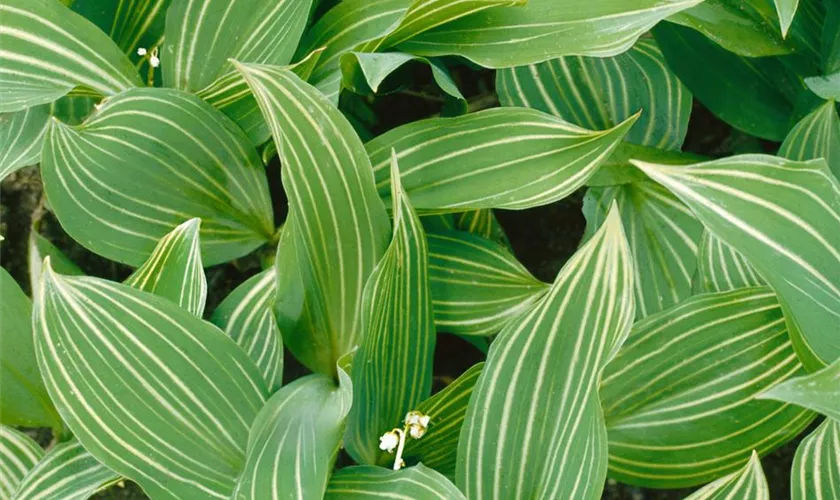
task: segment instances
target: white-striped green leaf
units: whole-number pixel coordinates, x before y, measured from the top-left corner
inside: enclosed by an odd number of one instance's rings
[[[584,213],[588,222],[584,239],[588,239],[603,222],[612,203],[617,202],[633,256],[635,280],[636,310],[637,320],[675,304],[691,295],[693,278],[696,267],[698,249],[697,245],[703,232],[703,226],[685,205],[659,184],[648,180],[601,188],[590,188],[584,200]]]
[[[665,64],[664,57],[653,39],[641,39],[627,52],[608,58],[582,57],[564,57],[533,65],[504,69],[497,72],[497,88],[502,105],[528,107],[552,114],[577,125],[590,129],[605,129],[616,125],[642,109],[642,115],[624,139],[628,142],[668,150],[679,150],[684,140],[691,110],[692,96]]]
[[[430,417],[429,429],[420,440],[411,439],[407,440],[403,455],[408,463],[420,462],[451,478],[455,475],[459,437],[471,395],[484,366],[483,362],[472,366],[454,381],[436,394],[417,405],[416,410]]]
[[[37,163],[40,157],[41,147],[50,115],[50,105],[39,105],[12,113],[6,113],[0,114],[0,181],[13,172],[23,167]]]
[[[398,167],[395,158],[392,164],[392,183],[396,193],[393,200],[394,223],[392,241],[366,285],[362,305],[364,313],[362,328],[364,335],[354,357],[350,374],[354,384],[352,409],[349,415],[344,443],[346,450],[357,463],[374,465],[380,461],[379,437],[401,423],[408,412],[430,395],[436,335],[429,278],[429,251],[425,233],[420,222],[400,184]]]
[[[273,307],[277,286],[276,267],[271,267],[246,281],[227,296],[215,310],[210,321],[219,327],[244,349],[260,370],[271,392],[274,392],[282,386],[283,364],[283,342],[273,312]]]
[[[207,283],[201,259],[199,240],[200,219],[191,219],[177,227],[161,239],[148,259],[125,280],[125,284],[134,288],[167,298],[198,317],[202,317],[207,295]]]
[[[464,212],[453,214],[453,228],[475,234],[481,237],[503,245],[507,248],[510,248],[510,243],[504,229],[498,221],[492,209],[477,209]]]
[[[746,155],[679,168],[636,162],[636,166],[677,195],[714,234],[743,254],[778,294],[786,311],[791,336],[798,354],[809,369],[824,365],[840,357],[840,229],[840,182],[830,174],[823,161],[802,163],[761,155]]]
[[[234,70],[227,60],[261,64],[284,65],[291,61],[304,30],[312,0],[174,0],[167,14],[165,34],[166,40],[165,50],[161,58],[165,86],[195,92],[210,86],[219,76]]]
[[[288,70],[271,66],[239,65],[269,124],[283,164],[283,181],[298,235],[297,255],[305,289],[307,304],[314,322],[307,322],[308,331],[293,334],[307,340],[301,343],[286,340],[286,345],[305,366],[322,373],[334,373],[337,359],[357,346],[362,336],[362,297],[364,285],[388,245],[389,225],[386,211],[375,190],[369,159],[360,140],[347,120],[322,94]],[[298,350],[299,345],[308,345],[306,353]]]
[[[801,442],[797,449],[791,472],[791,499],[796,500],[835,500],[840,498],[840,421],[828,418],[818,428]]]
[[[345,419],[352,403],[352,384],[343,369],[338,367],[340,385],[336,384],[331,378],[318,374],[301,378],[286,386],[268,400],[254,422],[248,442],[247,462],[233,497],[236,500],[276,500],[289,498],[308,499],[323,498],[345,428]]]
[[[0,112],[11,112],[54,101],[76,88],[81,87],[102,95],[108,96],[141,84],[133,65],[113,42],[91,23],[54,0],[3,0],[0,4],[0,15],[3,19],[0,35],[0,85],[3,89],[3,97],[0,101]]]
[[[390,195],[389,169],[391,149],[396,150],[403,184],[417,212],[440,212],[487,208],[523,209],[546,204],[564,198],[583,185],[609,156],[633,125],[637,115],[608,130],[600,131],[586,130],[539,111],[522,108],[498,108],[454,118],[438,118],[414,122],[394,129],[367,143],[379,193],[386,200]]]
[[[751,288],[727,292],[694,296],[664,311],[636,323],[624,347],[605,370],[600,392],[608,429],[611,476],[622,482],[659,488],[671,488],[701,484],[738,470],[749,458],[753,449],[764,455],[795,436],[813,419],[814,414],[793,405],[756,400],[755,396],[768,387],[804,372],[787,335],[782,309],[769,288]]]
[[[697,269],[694,279],[693,289],[695,293],[728,291],[743,288],[765,286],[766,282],[744,256],[739,252],[708,231],[704,231],[700,242],[697,260]]]
[[[743,469],[709,484],[689,496],[684,500],[769,500],[769,488],[757,454],[753,451],[751,457]]]
[[[606,474],[607,447],[603,417],[597,394],[601,371],[626,338],[634,317],[633,277],[630,251],[623,232],[618,208],[614,206],[599,232],[569,260],[544,298],[527,312],[508,324],[491,346],[487,361],[470,400],[459,442],[456,478],[458,486],[470,498],[599,498]]]
[[[442,500],[463,500],[467,498],[447,478],[422,464],[397,471],[373,466],[355,466],[341,469],[331,476],[324,500],[368,500],[380,498],[393,499]]]
[[[798,122],[788,134],[780,148],[778,155],[794,160],[800,161],[823,158],[836,177],[840,178],[840,122],[834,101],[828,101]]]
[[[49,397],[38,369],[32,335],[32,304],[9,273],[4,268],[0,268],[0,328],[0,384],[3,388],[0,392],[0,424],[29,427],[51,427],[59,433],[62,427],[61,419]]]
[[[166,299],[122,285],[93,278],[58,276],[45,264],[40,301],[32,314],[36,329],[35,338],[39,366],[50,395],[73,434],[96,459],[110,469],[138,483],[153,498],[167,499],[198,498],[229,498],[244,463],[249,429],[269,393],[255,364],[227,335]]]
[[[809,77],[804,80],[809,89],[816,94],[824,99],[840,100],[840,71],[833,72],[835,73],[822,76]]]
[[[840,358],[832,364],[814,373],[795,378],[778,385],[763,393],[761,397],[795,404],[816,411],[836,420],[840,420]]]
[[[26,435],[10,427],[0,424],[0,500],[10,500],[21,481],[42,457],[44,453],[39,445]]]
[[[698,3],[702,0],[634,0],[607,4],[577,0],[529,0],[524,6],[518,7],[488,9],[425,32],[399,45],[402,50],[420,55],[459,55],[486,67],[499,68],[532,64],[563,56],[582,55],[603,57],[615,55],[629,49],[638,37],[662,19]]]
[[[14,500],[86,500],[95,493],[107,487],[120,479],[118,475],[97,461],[76,439],[56,445],[49,450],[24,478],[15,493]]]
[[[430,277],[436,325],[440,330],[463,335],[489,335],[497,333],[510,320],[534,304],[548,289],[548,285],[538,280],[504,247],[487,239],[463,231],[449,230],[429,234]]]
[[[139,58],[136,52],[138,48],[145,48],[149,50],[162,45],[166,13],[172,0],[113,0],[104,2],[100,0],[73,0],[70,6],[72,10],[80,14],[95,24],[113,40],[122,51],[136,62]]]
[[[85,274],[78,266],[48,240],[39,234],[35,224],[31,229],[28,244],[28,265],[30,284],[37,285],[41,277],[43,261],[48,257],[51,259],[51,264],[54,270],[60,274],[71,275],[81,275]],[[38,294],[41,289],[37,286],[32,286],[31,291],[33,302],[37,302],[40,298]]]
[[[93,251],[110,259],[134,265],[143,263],[161,238],[184,221],[196,217],[202,219],[201,232],[202,257],[205,265],[213,265],[245,255],[270,239],[274,231],[272,209],[264,168],[256,151],[242,131],[224,115],[194,96],[172,89],[133,89],[108,100],[93,117],[79,127],[69,127],[54,121],[46,133],[42,164],[42,177],[51,205],[63,227],[73,239]]]
[[[630,159],[635,160],[674,165],[685,165],[708,160],[708,157],[675,151],[670,151],[635,145],[628,142],[622,142],[596,172],[587,182],[587,186],[605,187],[650,180],[647,176],[631,164]]]

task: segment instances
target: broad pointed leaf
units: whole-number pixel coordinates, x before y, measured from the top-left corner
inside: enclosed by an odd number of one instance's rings
[[[840,358],[831,365],[817,372],[792,379],[778,385],[763,393],[760,397],[791,403],[814,410],[836,420],[840,420]]]
[[[817,76],[805,78],[805,82],[811,91],[824,99],[840,100],[840,70],[833,73],[822,76]]]
[[[828,418],[813,432],[801,442],[797,449],[791,472],[791,499],[796,500],[832,500],[840,498],[840,421]]]
[[[445,477],[422,464],[397,471],[372,466],[359,466],[343,468],[332,475],[324,499],[329,500],[369,500],[379,498],[419,499],[428,500],[465,500],[465,496]]]
[[[40,157],[42,141],[48,124],[50,105],[39,105],[12,113],[6,113],[0,114],[0,180],[17,170],[23,167],[37,163]]]
[[[51,264],[54,270],[60,274],[71,275],[81,275],[85,274],[78,266],[48,240],[38,233],[34,224],[30,231],[28,246],[28,264],[30,284],[32,284],[31,291],[33,302],[37,302],[40,298],[39,293],[41,288],[36,285],[39,281],[43,270],[42,266],[44,261],[48,256],[51,260]]]
[[[789,29],[792,23],[799,4],[799,0],[774,0],[775,6],[778,14],[781,27],[782,35],[786,36]]]
[[[45,452],[30,437],[10,427],[0,424],[0,498],[10,499],[20,483],[26,475],[42,457]]]
[[[258,154],[240,129],[221,113],[192,95],[169,89],[135,89],[112,98],[91,118],[81,126],[69,127],[54,121],[46,134],[42,165],[45,189],[55,212],[64,229],[77,241],[93,251],[113,260],[135,265],[143,263],[162,237],[184,221],[196,217],[202,219],[201,240],[204,265],[214,265],[246,254],[270,239],[274,231],[272,209],[264,170]]]
[[[726,500],[730,499],[757,500],[769,500],[769,488],[757,454],[753,452],[749,461],[741,470],[712,483],[692,494],[685,500]]]
[[[708,160],[708,158],[703,156],[680,152],[664,150],[635,145],[627,142],[622,142],[605,162],[587,182],[587,186],[606,187],[649,180],[647,176],[631,164],[630,160],[635,160],[676,165],[690,164]]]
[[[696,293],[729,291],[741,288],[765,286],[766,282],[744,256],[739,252],[708,231],[704,231],[700,244],[697,261],[697,269],[693,287]]]
[[[779,151],[779,155],[790,159],[800,161],[823,158],[836,177],[840,178],[840,122],[834,101],[828,101],[798,122],[794,128],[787,135]]]
[[[111,38],[124,53],[134,60],[138,59],[136,53],[138,48],[144,48],[148,50],[161,46],[163,39],[166,15],[172,0],[148,0],[144,1],[130,0],[103,1],[99,0],[73,0],[71,4],[72,10],[82,15],[95,24]]]

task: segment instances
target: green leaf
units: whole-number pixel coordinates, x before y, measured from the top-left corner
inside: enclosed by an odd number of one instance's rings
[[[50,449],[22,480],[13,498],[17,500],[85,500],[97,492],[120,480],[119,476],[100,463],[76,440],[61,443]]]
[[[372,466],[355,466],[341,469],[331,476],[324,500],[367,500],[379,498],[419,499],[428,500],[465,500],[465,496],[445,477],[422,464],[397,471]]]
[[[62,425],[61,420],[49,397],[38,369],[32,337],[32,304],[9,273],[0,267],[0,318],[0,384],[3,388],[0,392],[0,420],[1,424],[29,427],[51,427],[60,431]]]
[[[635,0],[615,3],[545,0],[529,0],[523,7],[488,9],[427,31],[398,45],[399,50],[426,56],[459,55],[486,67],[499,68],[532,64],[563,56],[580,55],[603,57],[613,56],[629,49],[640,35],[647,31],[661,19],[697,4],[701,0]]]
[[[219,77],[234,70],[227,60],[261,64],[286,65],[291,61],[304,30],[310,10],[311,0],[174,0],[168,11],[165,33],[166,49],[161,59],[165,86],[195,92],[209,86]]]
[[[504,229],[497,220],[492,209],[478,209],[454,214],[453,219],[453,228],[471,233],[500,244],[507,248],[510,248],[510,243]]]
[[[454,118],[436,118],[411,123],[391,130],[366,144],[372,163],[379,193],[386,201],[390,195],[388,168],[391,149],[396,149],[403,185],[419,213],[458,211],[485,208],[523,209],[546,204],[566,197],[584,184],[616,147],[636,120],[637,114],[613,128],[603,131],[585,130],[542,112],[521,108],[498,108]]]
[[[765,286],[766,282],[742,254],[708,231],[704,231],[700,244],[697,261],[697,272],[694,279],[694,289],[696,293],[729,291],[741,288]]]
[[[631,143],[663,149],[678,150],[684,141],[691,109],[692,96],[665,64],[661,51],[653,39],[641,39],[626,52],[610,58],[580,57],[573,56],[555,59],[540,64],[504,69],[497,72],[497,89],[503,106],[521,106],[536,109],[554,115],[571,123],[590,129],[603,129],[615,126],[641,109],[642,115],[624,139]]]
[[[627,142],[621,142],[611,155],[587,182],[588,186],[600,187],[611,186],[649,180],[648,177],[630,163],[631,159],[655,163],[660,163],[676,165],[684,165],[707,160],[707,157],[682,152],[663,150],[631,144]]]
[[[491,346],[487,362],[472,395],[459,441],[456,482],[470,499],[500,496],[507,498],[599,498],[606,474],[606,439],[603,418],[597,394],[601,371],[626,338],[634,317],[633,278],[630,251],[623,233],[618,209],[614,206],[599,232],[567,262],[546,296],[532,308],[507,325]]]
[[[824,4],[826,9],[826,14],[823,23],[823,27],[821,44],[822,68],[824,74],[828,74],[840,72],[840,11],[838,8],[837,0],[824,0]]]
[[[0,114],[0,181],[15,171],[23,167],[37,163],[40,157],[42,141],[48,123],[50,106],[45,105],[31,107],[17,112]]]
[[[0,112],[12,112],[57,100],[75,88],[81,87],[102,95],[108,96],[141,84],[133,65],[113,42],[91,23],[54,0],[3,0],[0,6],[3,23],[0,32],[0,84],[3,88],[4,97],[0,107]]]
[[[778,13],[782,36],[786,36],[795,16],[799,2],[799,0],[774,0],[777,13]]]
[[[0,497],[6,499],[11,498],[20,483],[30,469],[40,460],[44,453],[38,444],[26,435],[10,427],[0,424]]]
[[[796,125],[788,134],[780,148],[778,155],[794,160],[801,161],[823,158],[836,177],[840,178],[840,122],[834,101],[828,101],[802,119]]]
[[[133,89],[111,99],[82,126],[70,127],[54,121],[46,134],[42,164],[42,174],[47,195],[62,226],[74,240],[91,250],[110,259],[134,265],[143,263],[162,237],[184,221],[197,217],[202,220],[201,239],[203,264],[209,266],[245,255],[270,239],[274,231],[272,209],[264,169],[257,152],[242,131],[221,113],[194,96],[172,89]]]
[[[769,489],[757,454],[752,452],[749,462],[739,471],[713,482],[689,496],[685,500],[725,500],[732,499],[757,500],[769,500]]]
[[[254,422],[248,442],[247,462],[233,497],[237,500],[255,500],[289,498],[323,498],[345,428],[344,422],[351,405],[353,388],[349,378],[342,369],[338,368],[340,383],[338,387],[331,378],[318,374],[298,379],[283,388],[268,400]]]
[[[357,346],[362,337],[362,319],[361,308],[363,288],[388,245],[389,227],[386,211],[375,190],[369,159],[360,140],[345,117],[320,93],[288,70],[269,66],[239,65],[269,124],[280,154],[283,182],[295,220],[298,235],[297,256],[312,322],[307,324],[307,331],[293,334],[306,339],[307,352],[298,351],[299,343],[286,339],[287,346],[303,364],[315,372],[334,374],[337,359]]]
[[[48,240],[39,234],[34,224],[30,231],[28,246],[28,266],[33,302],[40,300],[38,283],[42,273],[42,267],[44,259],[50,258],[53,269],[60,274],[71,275],[84,275],[85,273],[71,260]]]
[[[636,318],[640,319],[667,308],[691,295],[693,278],[696,267],[699,240],[703,232],[703,226],[685,205],[659,184],[647,180],[610,187],[590,188],[584,199],[584,213],[587,223],[584,239],[591,237],[606,217],[610,206],[617,202],[633,256],[635,280]]]
[[[138,483],[150,497],[164,499],[199,498],[228,498],[245,461],[245,447],[252,422],[269,394],[256,366],[227,335],[166,299],[122,285],[94,278],[58,276],[46,262],[41,285],[43,298],[33,313],[38,364],[52,399],[79,442],[104,466]]]
[[[137,49],[142,47],[149,50],[162,45],[167,10],[171,4],[171,0],[148,0],[139,2],[135,0],[120,0],[104,2],[100,0],[73,0],[70,6],[73,11],[80,14],[95,24],[111,38],[123,52],[136,62],[139,58],[136,53]]]
[[[490,335],[496,333],[513,318],[532,306],[545,294],[549,286],[534,278],[530,273],[505,247],[486,239],[463,231],[450,230],[429,234],[430,278],[436,324],[440,330],[463,335]]]
[[[772,291],[766,288],[750,288],[727,292],[694,296],[666,310],[637,322],[623,348],[605,370],[600,392],[608,429],[611,476],[622,482],[656,488],[673,488],[701,484],[742,468],[754,449],[763,455],[793,438],[809,424],[815,414],[792,405],[756,400],[755,396],[774,384],[804,372],[788,337],[781,308]]]
[[[824,76],[817,76],[805,78],[805,82],[809,89],[816,94],[824,99],[840,100],[840,70]]]
[[[791,499],[796,500],[834,500],[840,497],[840,440],[840,422],[829,418],[824,421],[819,427],[802,441],[797,449],[791,472]]]
[[[195,315],[202,318],[207,294],[207,283],[202,264],[199,243],[200,219],[194,218],[180,225],[161,239],[148,259],[125,280],[125,284],[139,290],[145,291],[168,299]]]
[[[779,296],[784,307],[794,345],[802,361],[809,369],[818,368],[840,357],[840,219],[840,184],[830,173],[822,161],[799,163],[764,155],[745,155],[684,167],[672,167],[636,162],[636,166],[669,189],[692,209],[699,220],[718,237],[744,255]]]
[[[840,420],[840,358],[832,364],[820,371],[792,379],[771,388],[758,397],[762,398],[771,399],[795,404],[816,411],[836,420]]]
[[[420,440],[409,439],[406,443],[403,456],[409,462],[420,462],[449,477],[454,477],[457,460],[458,441],[471,395],[484,366],[483,362],[472,366],[454,381],[439,392],[417,405],[416,410],[430,417],[429,429]]]
[[[220,328],[245,350],[260,370],[271,392],[274,392],[282,386],[283,366],[283,341],[273,313],[273,305],[277,288],[276,268],[271,267],[246,281],[227,296],[213,313],[210,321]]]

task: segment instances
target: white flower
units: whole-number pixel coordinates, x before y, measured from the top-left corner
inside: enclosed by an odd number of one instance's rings
[[[137,55],[140,56],[145,56],[147,52],[147,49],[142,47],[137,49]]]
[[[160,64],[160,60],[156,55],[152,55],[149,60],[149,64],[154,68],[157,68]]]
[[[412,411],[407,413],[404,421],[410,436],[415,439],[420,439],[428,429],[428,426],[430,422],[430,417],[418,411]]]
[[[409,433],[411,437],[415,439],[419,439],[422,438],[426,431],[426,429],[425,428],[418,425],[413,425],[409,427]]]
[[[387,432],[380,437],[380,442],[379,447],[380,449],[389,453],[393,453],[394,450],[399,444],[400,439],[398,434],[394,430]]]
[[[422,415],[419,420],[419,424],[423,427],[427,429],[430,422],[430,416],[426,415]]]

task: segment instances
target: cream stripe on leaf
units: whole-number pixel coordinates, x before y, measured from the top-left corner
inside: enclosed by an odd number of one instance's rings
[[[202,264],[199,240],[200,219],[191,219],[177,227],[161,239],[148,259],[125,280],[125,284],[134,288],[167,298],[198,317],[202,317],[207,295],[207,283]]]
[[[835,500],[840,498],[840,421],[828,418],[813,432],[800,443],[797,449],[791,471],[791,499],[796,500]]]
[[[50,105],[39,105],[12,113],[6,113],[0,114],[0,181],[13,172],[23,167],[34,164],[39,161],[43,139],[50,115]]]
[[[523,108],[498,108],[454,118],[438,118],[414,122],[390,131],[365,144],[372,163],[379,193],[386,201],[390,195],[389,165],[391,148],[396,150],[403,185],[418,213],[453,212],[485,208],[523,209],[550,203],[569,195],[587,181],[621,141],[636,119],[635,115],[613,128],[603,131],[585,130],[542,112]]]
[[[248,442],[247,462],[232,498],[240,500],[266,500],[323,498],[345,428],[345,419],[352,403],[353,386],[348,376],[342,368],[338,367],[339,386],[333,379],[320,374],[312,375],[299,379],[284,387],[269,399],[254,422]]]
[[[236,343],[240,345],[256,364],[260,370],[271,392],[278,390],[282,384],[283,366],[283,342],[273,312],[277,287],[276,267],[272,267],[247,280],[227,296],[212,314],[210,321],[228,334]]]
[[[636,306],[637,320],[660,311],[690,296],[697,262],[698,244],[703,232],[703,226],[685,205],[667,190],[657,183],[646,180],[610,187],[594,187],[589,189],[584,200],[584,214],[588,220],[584,240],[588,239],[600,226],[613,202],[617,202],[621,212],[625,231],[634,259]]]
[[[378,438],[400,424],[408,413],[430,395],[436,334],[429,277],[429,249],[421,223],[400,185],[398,163],[393,159],[391,171],[396,194],[393,200],[394,223],[392,241],[366,285],[361,307],[364,312],[362,327],[364,334],[359,348],[355,353],[350,374],[354,385],[352,410],[348,416],[347,431],[344,440],[345,449],[357,463],[373,465],[392,461],[393,457],[380,451]]]
[[[840,358],[831,365],[814,373],[795,378],[773,387],[759,397],[791,403],[814,410],[836,420],[840,420]]]
[[[70,6],[73,11],[80,14],[95,24],[112,39],[129,58],[136,62],[138,61],[137,48],[143,48],[150,50],[161,45],[163,39],[165,19],[171,0],[120,0],[105,2],[98,0],[73,0]]]
[[[40,446],[25,434],[5,425],[0,425],[0,499],[9,500],[25,476],[36,464],[44,454]]]
[[[697,259],[697,270],[694,278],[693,289],[695,293],[728,291],[743,288],[763,286],[767,284],[762,277],[742,254],[706,230],[701,239]]]
[[[820,158],[824,159],[835,176],[840,178],[840,122],[834,101],[827,101],[815,110],[800,120],[788,134],[780,148],[778,155],[794,160],[802,161]]]
[[[492,499],[501,498],[599,498],[606,474],[607,448],[603,417],[597,393],[601,371],[626,338],[634,317],[633,276],[630,251],[623,232],[618,208],[614,206],[598,233],[576,253],[564,267],[544,298],[505,327],[491,346],[487,361],[471,397],[459,441],[456,478],[458,486],[470,498]]]
[[[753,451],[750,458],[742,469],[716,481],[702,488],[686,498],[686,500],[769,500],[769,489],[758,455]]]
[[[84,500],[121,479],[118,475],[101,464],[76,440],[72,440],[58,444],[49,450],[24,478],[13,496],[14,500]]]
[[[43,261],[48,257],[51,259],[51,265],[55,271],[61,274],[72,275],[81,275],[85,274],[78,266],[48,240],[39,234],[35,223],[33,226],[30,230],[28,245],[28,267],[30,283],[37,284],[41,278]],[[40,287],[34,286],[31,291],[33,302],[40,300],[39,295]]]
[[[53,121],[46,134],[42,163],[42,176],[51,205],[63,227],[74,239],[91,250],[110,259],[139,266],[151,253],[161,238],[180,224],[192,218],[200,218],[203,265],[210,266],[245,255],[270,239],[274,231],[272,208],[263,166],[256,150],[241,130],[223,114],[194,96],[171,89],[133,89],[112,98],[94,115],[77,128]]]
[[[459,55],[486,67],[499,68],[532,64],[567,55],[612,56],[629,49],[638,37],[659,21],[675,13],[698,4],[701,0],[630,0],[606,5],[596,2],[585,2],[577,0],[529,0],[524,6],[516,7],[487,9],[427,31],[396,46],[402,50],[420,55]]]
[[[633,163],[652,178],[666,187],[690,207],[699,220],[718,237],[744,255],[779,296],[786,313],[792,340],[799,356],[808,369],[818,368],[840,357],[840,182],[830,173],[822,160],[803,163],[762,155],[743,155],[716,161],[687,166],[674,167],[638,162]]]
[[[466,500],[464,494],[444,476],[423,464],[396,471],[374,466],[354,466],[341,469],[331,476],[324,500],[370,500],[379,498],[407,500],[412,499],[435,500]]]
[[[469,211],[453,214],[453,228],[471,233],[500,244],[507,248],[510,248],[510,242],[504,229],[498,221],[492,209],[477,209]]]
[[[1,0],[0,15],[4,21],[0,27],[0,87],[4,88],[0,103],[0,112],[12,112],[54,101],[76,88],[81,87],[102,95],[109,96],[141,84],[136,71],[129,60],[109,38],[91,23],[55,0]]]
[[[627,52],[608,58],[568,56],[533,65],[502,69],[497,72],[497,88],[502,105],[528,107],[552,114],[569,122],[590,129],[605,129],[616,125],[641,109],[643,114],[625,138],[628,142],[659,149],[679,150],[686,134],[691,109],[692,95],[667,67],[662,54],[653,39],[640,39]]]
[[[286,345],[304,365],[316,372],[334,374],[336,360],[359,344],[362,337],[362,297],[365,284],[388,246],[389,223],[384,205],[377,195],[369,159],[360,140],[347,120],[322,94],[288,70],[274,66],[237,65],[248,82],[272,131],[283,166],[283,183],[289,200],[290,212],[295,216],[296,249],[307,305],[315,322],[306,322],[307,330],[293,333],[297,341],[290,340],[281,324]]]
[[[102,465],[138,483],[148,495],[156,499],[229,498],[243,465],[249,429],[269,394],[258,368],[239,347],[219,329],[203,321],[168,300],[122,285],[94,278],[59,276],[52,271],[47,260],[40,286],[42,299],[33,313],[38,364],[51,397],[75,437]]]
[[[504,247],[487,239],[463,231],[449,230],[429,234],[430,279],[436,324],[439,330],[462,335],[491,335],[499,332],[506,323],[531,306],[544,295],[549,286],[538,280]]]
[[[604,372],[600,393],[608,429],[611,477],[626,483],[658,488],[672,488],[702,484],[738,470],[749,458],[753,449],[764,455],[793,438],[809,424],[815,414],[792,405],[754,399],[765,389],[804,372],[794,352],[787,334],[782,309],[769,288],[751,288],[695,296],[636,323],[625,345]]]

